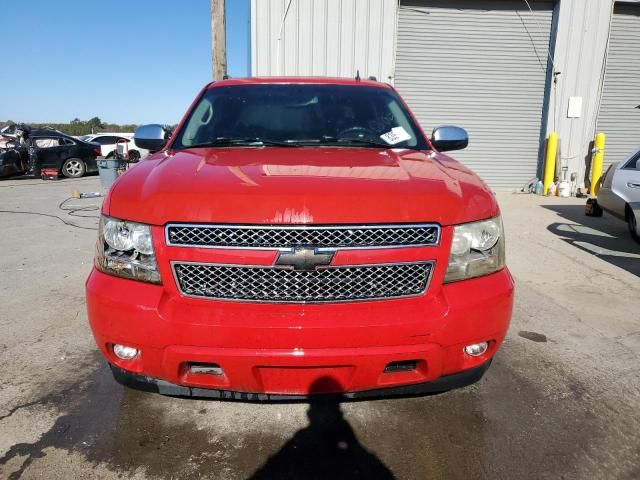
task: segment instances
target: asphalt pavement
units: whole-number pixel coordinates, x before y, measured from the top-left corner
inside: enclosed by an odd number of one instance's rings
[[[640,479],[640,245],[630,240],[624,224],[608,216],[590,219],[583,214],[584,200],[539,197],[509,192],[498,193],[507,234],[507,262],[517,282],[516,307],[507,340],[484,379],[471,387],[433,396],[368,401],[262,404],[174,398],[125,389],[112,380],[109,369],[97,353],[87,322],[84,301],[84,281],[92,265],[99,199],[72,200],[59,207],[75,187],[85,192],[99,189],[97,177],[75,180],[8,180],[0,183],[0,478],[148,479],[155,478],[267,479],[360,478],[435,479]]]

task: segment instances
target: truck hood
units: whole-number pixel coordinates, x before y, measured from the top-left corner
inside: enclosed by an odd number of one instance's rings
[[[155,154],[137,164],[117,180],[104,204],[104,213],[113,217],[162,226],[169,222],[273,224],[392,223],[432,222],[447,225],[487,218],[498,214],[498,206],[491,191],[475,174],[446,155],[402,149],[344,148],[202,148]]]

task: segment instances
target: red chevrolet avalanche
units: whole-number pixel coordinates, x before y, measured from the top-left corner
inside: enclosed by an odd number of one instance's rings
[[[323,394],[354,398],[441,392],[480,380],[504,339],[512,312],[514,284],[506,265],[504,236],[498,203],[485,183],[467,168],[442,152],[466,147],[468,140],[464,129],[448,126],[436,128],[429,139],[394,88],[370,79],[288,78],[229,79],[206,85],[172,135],[160,125],[146,125],[136,132],[136,143],[155,152],[116,180],[103,204],[95,262],[86,285],[88,315],[97,345],[121,384],[169,395],[256,400],[300,399]]]

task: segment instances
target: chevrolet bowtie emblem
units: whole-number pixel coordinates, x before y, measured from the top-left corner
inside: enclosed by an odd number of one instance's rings
[[[325,251],[319,252],[317,249],[308,247],[297,247],[289,251],[281,251],[276,260],[275,265],[289,267],[295,270],[313,270],[319,266],[325,266],[330,264],[335,254],[335,251]]]

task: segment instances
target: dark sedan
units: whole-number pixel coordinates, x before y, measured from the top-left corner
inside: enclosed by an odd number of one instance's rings
[[[29,133],[29,140],[36,150],[40,169],[54,169],[66,177],[73,178],[78,178],[88,173],[97,172],[97,165],[96,158],[100,153],[100,145],[84,142],[52,129],[32,129]],[[11,142],[0,151],[0,176],[18,175],[24,173],[26,169],[28,153],[26,147],[21,147],[15,142]]]

